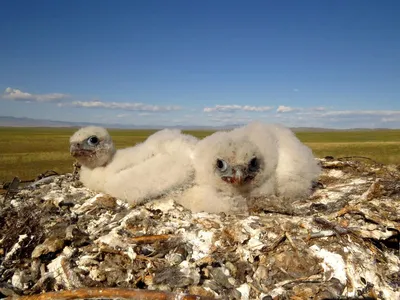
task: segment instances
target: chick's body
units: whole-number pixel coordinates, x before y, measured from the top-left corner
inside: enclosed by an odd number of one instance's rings
[[[192,182],[194,175],[194,169],[191,162],[191,157],[194,147],[198,140],[192,136],[183,134],[178,130],[164,129],[152,135],[144,142],[132,148],[124,154],[131,157],[130,162],[134,166],[127,168],[121,168],[118,163],[118,171],[116,176],[108,177],[104,186],[106,192],[116,197],[126,200],[131,203],[136,203],[166,194],[176,189],[181,188]],[[110,164],[109,168],[114,169],[113,164]]]
[[[107,193],[113,196],[127,201],[132,204],[137,204],[145,200],[159,196],[181,186],[192,180],[194,171],[191,163],[190,156],[197,139],[189,135],[184,135],[178,130],[167,129],[159,131],[152,135],[145,141],[135,146],[119,150],[115,150],[111,137],[104,128],[91,126],[80,129],[70,138],[71,153],[82,165],[80,173],[80,179],[85,186],[96,191]],[[90,143],[94,136],[96,143]]]
[[[193,211],[222,212],[239,212],[247,209],[247,200],[253,197],[264,196],[277,196],[293,200],[303,198],[309,195],[311,188],[312,181],[318,177],[320,170],[310,149],[301,143],[290,130],[279,125],[254,122],[246,126],[229,131],[217,132],[205,138],[197,144],[194,154],[193,162],[196,173],[195,186],[185,192],[183,197],[179,198],[180,203]]]
[[[274,175],[275,179],[275,189],[276,195],[282,197],[293,200],[304,198],[310,195],[312,181],[317,179],[321,172],[321,170],[310,148],[303,144],[290,129],[278,124],[266,124],[259,122],[253,122],[246,126],[235,130],[239,133],[248,136],[251,141],[261,149],[264,159],[269,160],[271,156],[271,151],[278,154],[274,160],[276,164]],[[266,182],[252,191],[252,196],[263,195],[268,195],[272,193],[269,182]],[[268,139],[263,138],[269,134],[275,142],[272,147]]]

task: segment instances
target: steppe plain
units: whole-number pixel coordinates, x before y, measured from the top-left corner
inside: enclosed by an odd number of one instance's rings
[[[34,179],[37,175],[48,170],[53,170],[61,174],[72,171],[73,158],[69,155],[69,138],[77,128],[52,128],[22,127],[0,127],[0,182],[9,181],[16,175],[22,180]],[[400,130],[350,130],[348,131],[301,131],[295,132],[299,139],[311,148],[317,157],[333,156],[336,158],[350,156],[358,156],[367,157],[381,163],[388,164],[400,164]],[[109,129],[117,148],[132,146],[143,141],[156,130]],[[198,131],[183,131],[203,139],[214,131],[196,130]]]

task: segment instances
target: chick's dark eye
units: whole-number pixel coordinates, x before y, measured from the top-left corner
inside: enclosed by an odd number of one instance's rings
[[[219,159],[217,159],[216,163],[216,167],[221,171],[223,172],[226,171],[227,167],[227,163],[223,160]]]
[[[97,136],[92,136],[88,138],[88,141],[89,145],[97,145],[99,142],[99,140]]]
[[[250,170],[254,170],[258,169],[259,165],[258,159],[255,157],[251,159],[249,163],[249,168]]]

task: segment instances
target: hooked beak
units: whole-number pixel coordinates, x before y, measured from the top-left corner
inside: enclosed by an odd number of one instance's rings
[[[245,173],[242,167],[236,167],[232,169],[232,176],[225,176],[221,178],[226,182],[229,183],[236,185],[240,185],[243,184],[245,180],[244,180],[246,176],[245,177]]]
[[[244,174],[242,170],[240,169],[235,169],[234,172],[232,179],[232,183],[237,184],[239,185],[243,183],[244,179]]]
[[[70,148],[70,152],[71,156],[76,157],[74,156],[78,156],[78,151],[79,153],[80,147],[76,144],[71,144]]]
[[[92,150],[82,148],[80,144],[78,143],[73,143],[75,144],[71,144],[70,149],[70,153],[72,157],[87,156],[88,156],[92,155],[94,151]]]

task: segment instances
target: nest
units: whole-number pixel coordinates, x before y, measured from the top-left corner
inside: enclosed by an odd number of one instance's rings
[[[400,221],[400,171],[396,167],[361,161],[351,158],[336,160],[330,157],[320,160],[324,171],[311,197],[288,206],[280,199],[253,199],[250,213],[246,215],[192,213],[174,202],[172,197],[166,197],[132,208],[125,203],[108,195],[95,193],[83,187],[73,174],[53,175],[20,189],[17,183],[7,185],[0,198],[0,298],[15,299],[174,299],[315,299],[400,299],[400,264],[399,243]]]

